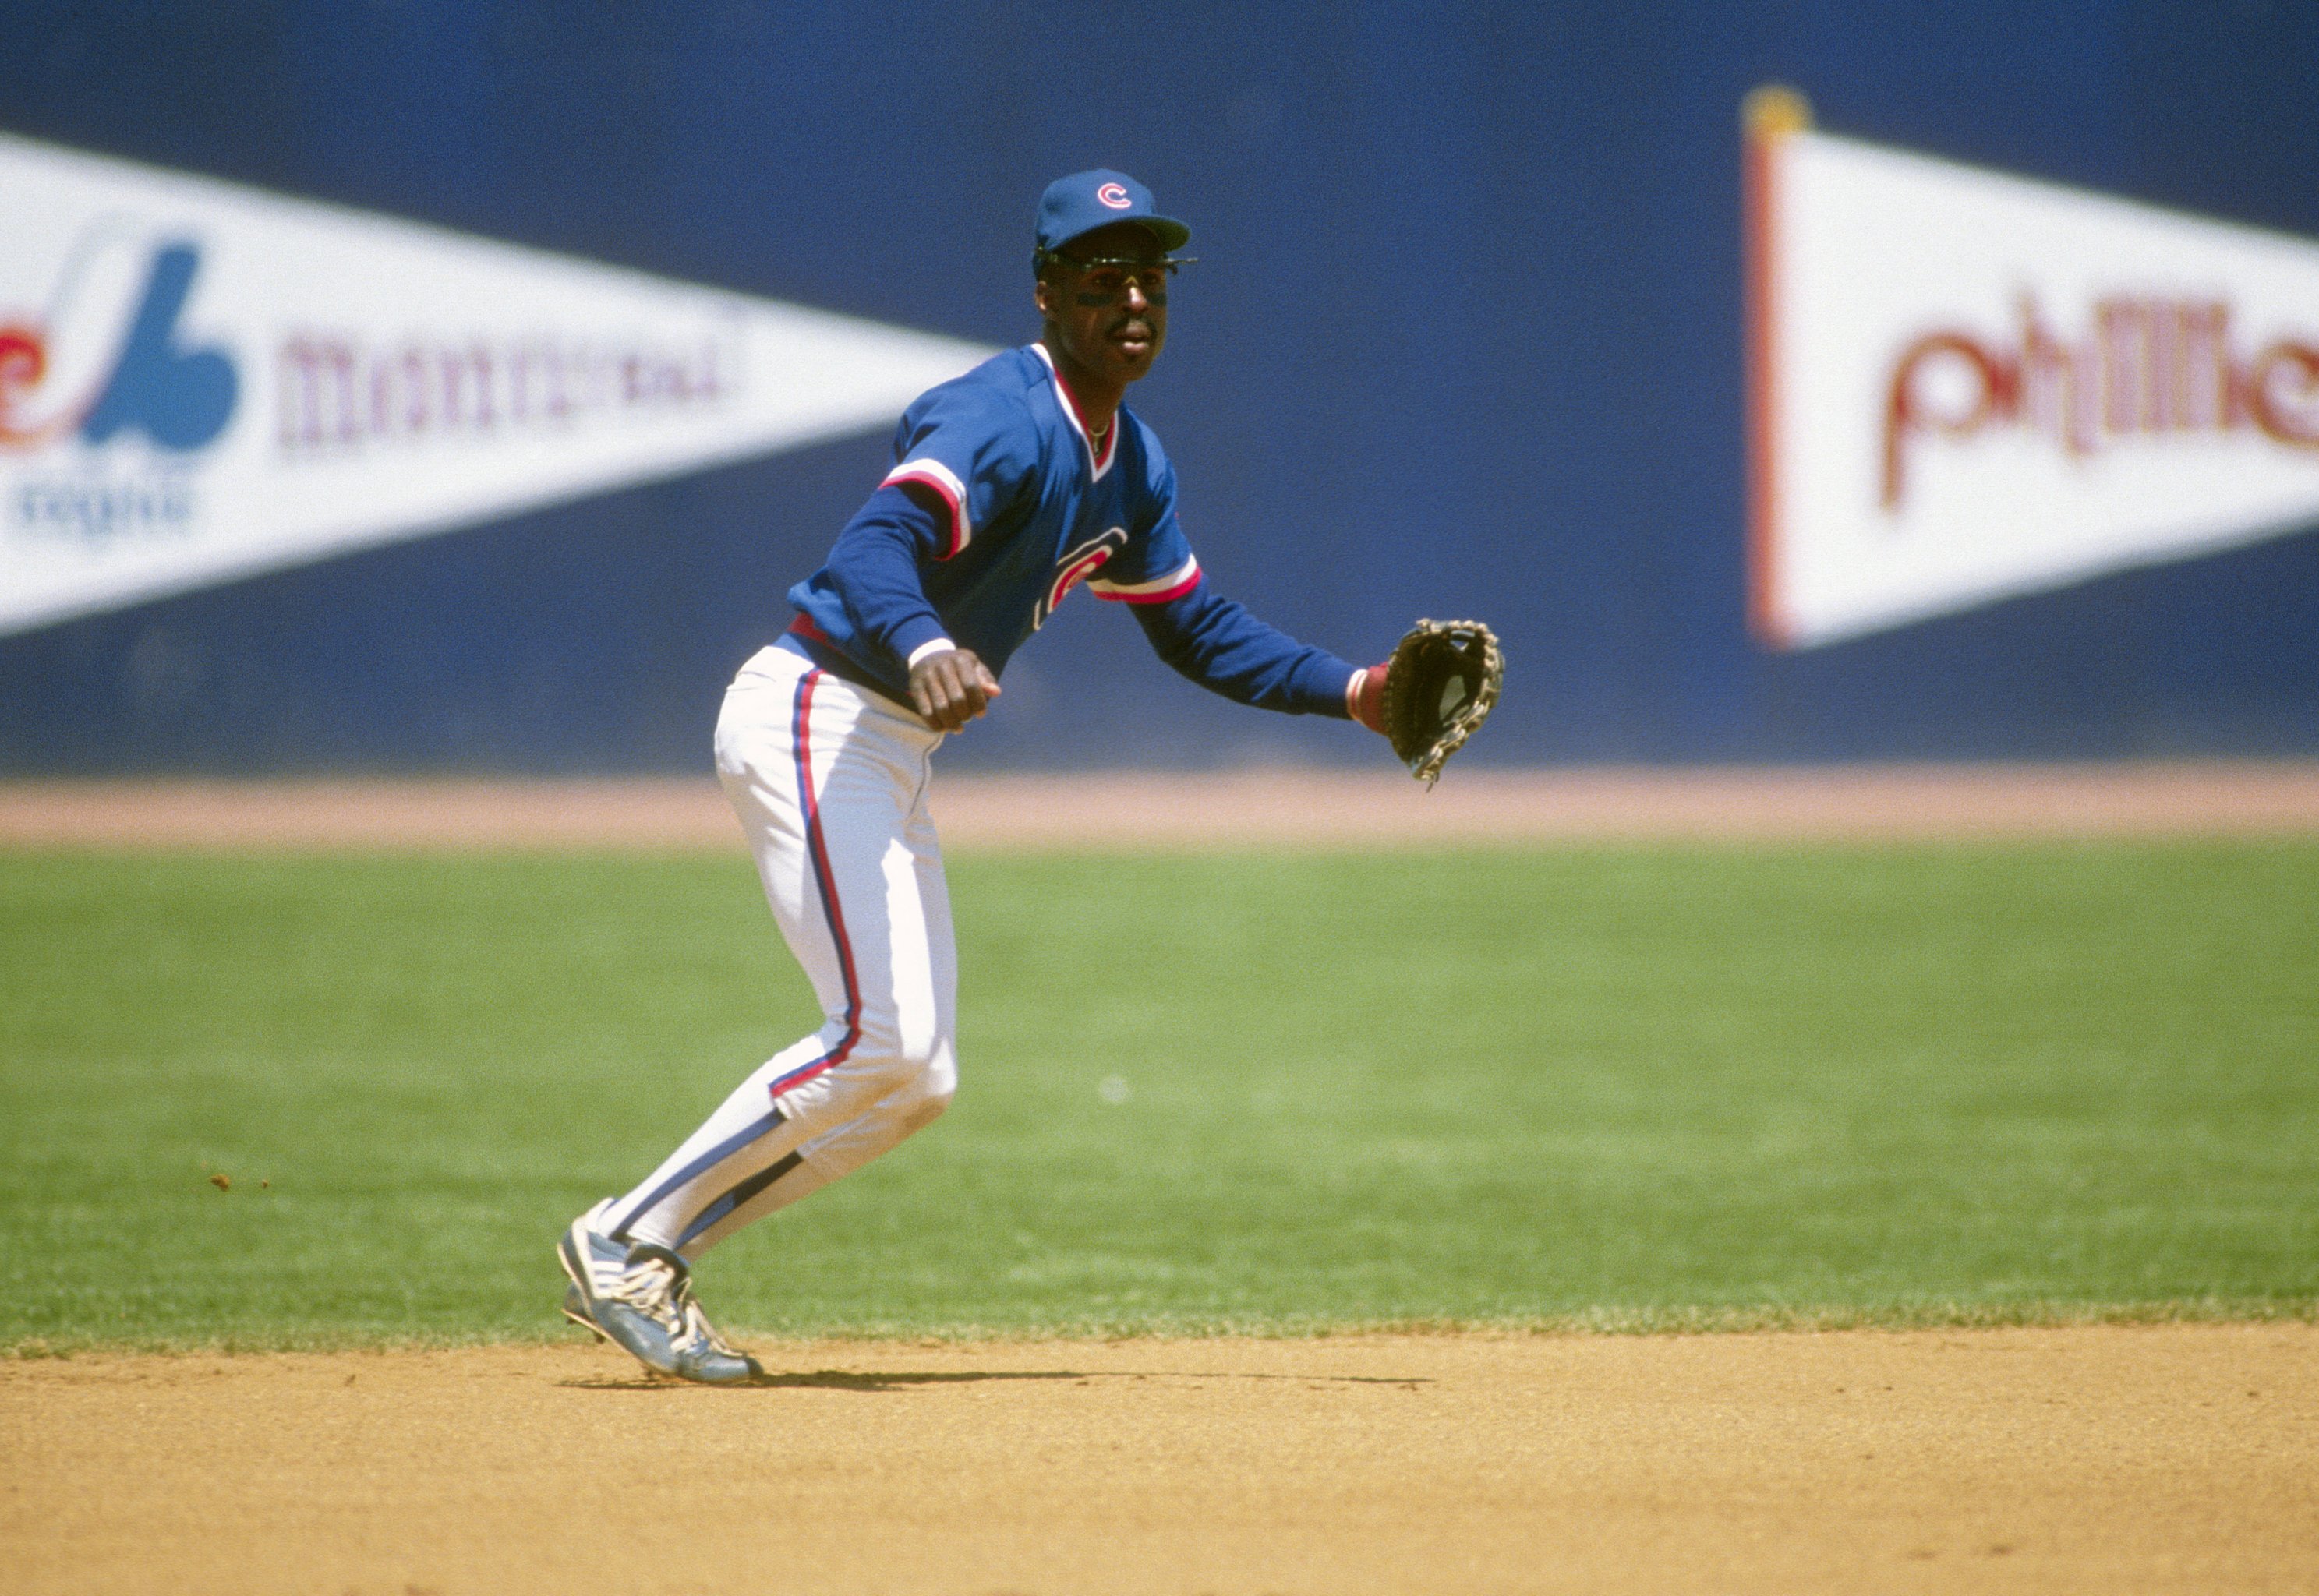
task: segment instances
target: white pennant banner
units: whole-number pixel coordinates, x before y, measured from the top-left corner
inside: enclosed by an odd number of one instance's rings
[[[1887,149],[1810,131],[1800,100],[1769,90],[1751,101],[1748,150],[1751,612],[1756,634],[1774,647],[1816,645],[2133,566],[2186,557],[2319,524],[2319,244]]]
[[[989,353],[952,339],[706,288],[0,136],[0,634],[890,423],[915,395]]]

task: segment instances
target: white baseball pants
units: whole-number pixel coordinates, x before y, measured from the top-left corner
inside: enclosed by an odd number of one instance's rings
[[[931,756],[943,736],[911,713],[779,647],[764,648],[744,665],[726,694],[715,734],[718,775],[746,833],[775,919],[827,1015],[821,1028],[761,1066],[643,1183],[619,1200],[607,1217],[614,1237],[660,1244],[692,1258],[738,1230],[870,1161],[938,1116],[954,1096],[955,949],[943,865],[926,800]]]

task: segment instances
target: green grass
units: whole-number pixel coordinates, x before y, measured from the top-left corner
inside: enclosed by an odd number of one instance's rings
[[[962,1093],[948,1118],[871,1168],[733,1240],[702,1266],[703,1296],[733,1326],[809,1333],[1259,1329],[1447,1322],[1619,1327],[2313,1314],[2319,1299],[2319,843],[952,859],[962,963]],[[586,1202],[635,1181],[749,1069],[817,1021],[743,860],[719,857],[222,857],[0,853],[0,1347],[339,1345],[553,1335],[553,1234]]]

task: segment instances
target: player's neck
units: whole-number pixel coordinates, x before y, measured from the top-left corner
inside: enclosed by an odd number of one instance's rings
[[[1047,353],[1075,413],[1088,435],[1089,443],[1099,452],[1114,424],[1125,392],[1125,383],[1107,383],[1075,362],[1061,347],[1061,340],[1043,338],[1039,341]]]

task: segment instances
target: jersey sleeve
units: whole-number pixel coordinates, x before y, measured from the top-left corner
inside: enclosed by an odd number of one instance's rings
[[[1350,694],[1358,672],[1349,663],[1322,649],[1295,641],[1196,578],[1192,589],[1171,600],[1139,607],[1133,613],[1158,657],[1189,680],[1237,703],[1287,713],[1352,718]]]
[[[901,662],[906,671],[930,645],[948,642],[942,622],[927,599],[920,575],[920,562],[947,537],[947,528],[931,494],[914,493],[907,484],[879,488],[840,534],[823,569],[790,591],[790,600],[827,640],[857,640]]]
[[[894,465],[880,486],[916,484],[932,492],[947,509],[943,541],[934,553],[938,561],[954,558],[1013,503],[1036,474],[1039,437],[1023,403],[987,385],[959,383],[937,387],[911,407],[897,429]]]
[[[1176,474],[1160,447],[1156,436],[1139,420],[1135,423],[1141,431],[1146,473],[1135,526],[1125,546],[1087,582],[1089,591],[1103,600],[1141,605],[1163,604],[1190,592],[1200,582],[1200,567],[1178,519]]]

